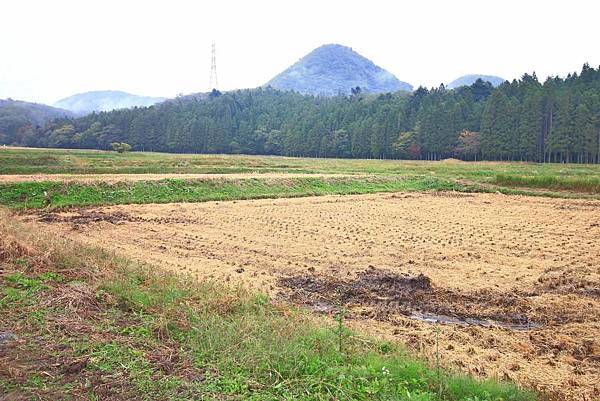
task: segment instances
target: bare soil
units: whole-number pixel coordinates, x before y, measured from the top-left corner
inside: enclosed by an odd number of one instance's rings
[[[600,399],[600,201],[539,198],[493,194],[417,193],[178,204],[113,206],[54,213],[41,212],[21,217],[48,225],[63,235],[204,280],[217,280],[259,288],[274,297],[306,306],[319,313],[331,313],[341,304],[348,310],[349,324],[363,331],[404,342],[430,359],[434,357],[437,326],[443,365],[483,377],[509,378],[544,392],[553,399]]]

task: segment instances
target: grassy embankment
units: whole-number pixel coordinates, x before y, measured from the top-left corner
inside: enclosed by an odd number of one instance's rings
[[[563,190],[587,193],[596,194],[600,194],[600,177],[596,176],[582,177],[564,177],[549,175],[516,175],[498,174],[495,180],[495,184],[507,187],[519,187],[536,188],[556,190]]]
[[[569,178],[600,176],[600,165],[583,165],[480,162],[438,162],[356,159],[322,159],[267,156],[225,155],[170,154],[141,152],[122,153],[86,150],[0,148],[0,174],[136,174],[159,173],[244,173],[248,172],[261,173],[271,172],[290,173],[339,173],[348,174],[357,173],[403,175],[431,175],[444,178],[469,179],[478,182],[493,182],[497,174],[531,176],[549,176]]]
[[[600,165],[578,165],[480,162],[474,163],[347,159],[320,159],[262,156],[165,154],[137,152],[122,154],[111,152],[81,150],[0,148],[0,174],[100,174],[221,173],[285,173],[372,174],[396,177],[422,178],[426,177],[487,187],[492,186],[496,189],[506,190],[524,187],[552,190],[578,191],[590,194],[599,194]]]
[[[374,160],[321,159],[257,156],[213,155],[182,155],[147,153],[131,153],[123,155],[109,152],[89,151],[10,149],[0,149],[0,174],[65,173],[81,174],[142,173],[289,173],[368,174],[368,178],[346,176],[337,178],[309,177],[296,178],[191,180],[171,179],[153,182],[134,182],[106,183],[101,181],[84,183],[68,182],[0,183],[0,204],[19,209],[48,207],[53,208],[114,204],[184,202],[267,198],[338,194],[357,194],[398,191],[452,190],[468,192],[499,192],[507,194],[600,198],[600,165],[560,165],[556,164],[431,162]]]
[[[373,177],[360,179],[348,177],[334,178],[247,179],[235,180],[222,179],[216,180],[185,180],[173,179],[154,181],[123,182],[112,184],[100,182],[91,184],[56,182],[36,182],[0,184],[0,204],[14,209],[51,208],[61,208],[81,206],[121,204],[184,202],[292,197],[327,195],[337,194],[341,195],[399,191],[459,190],[461,186],[451,182],[429,177],[400,179],[385,177]]]
[[[266,296],[161,273],[96,249],[83,248],[67,240],[40,233],[39,229],[11,222],[8,211],[0,210],[0,381],[0,393],[16,399],[165,400],[441,400],[533,400],[535,396],[512,385],[489,380],[483,382],[431,368],[409,356],[397,345],[358,336],[347,330],[341,318],[338,325],[319,320],[286,306],[272,303]]]

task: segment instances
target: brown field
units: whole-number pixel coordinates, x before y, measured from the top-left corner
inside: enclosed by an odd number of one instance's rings
[[[600,398],[600,201],[555,199],[483,194],[441,193],[399,194],[155,205],[126,205],[24,215],[23,219],[45,223],[65,236],[196,277],[246,285],[268,292],[274,298],[295,302],[325,314],[344,304],[353,327],[404,342],[430,359],[434,357],[437,326],[442,364],[476,375],[509,378],[542,391],[556,399],[591,400]]]

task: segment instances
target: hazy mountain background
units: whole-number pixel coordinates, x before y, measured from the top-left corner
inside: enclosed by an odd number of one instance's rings
[[[375,93],[397,92],[401,90],[412,91],[412,86],[406,82],[402,82],[391,73],[376,65],[368,59],[362,56],[348,47],[337,44],[328,44],[315,49],[297,62],[269,81],[266,85],[281,90],[292,90],[304,94],[332,96],[340,94],[350,94],[351,88],[360,87],[362,92]]]
[[[9,140],[9,138],[16,138],[21,130],[29,126],[43,126],[48,122],[57,118],[74,117],[74,114],[69,111],[52,107],[47,105],[9,99],[4,100],[0,99],[0,143],[11,143],[14,139]],[[25,141],[21,136],[20,143],[27,145],[31,145],[30,141]]]
[[[57,118],[74,116],[74,114],[70,111],[42,104],[9,99],[0,99],[0,119],[5,118],[9,115],[14,115],[18,114],[21,118],[26,119],[33,125],[42,125],[48,121]]]
[[[454,89],[463,86],[471,86],[478,78],[491,83],[494,88],[505,82],[505,79],[497,76],[489,75],[469,74],[471,75],[465,75],[458,78],[448,84],[447,87],[449,89]]]
[[[73,95],[58,101],[53,106],[71,111],[76,114],[81,115],[87,114],[96,111],[108,111],[118,109],[129,108],[137,106],[142,107],[146,107],[166,100],[166,98],[160,97],[156,97],[140,96],[121,91],[116,91],[109,90],[105,91],[92,91]]]

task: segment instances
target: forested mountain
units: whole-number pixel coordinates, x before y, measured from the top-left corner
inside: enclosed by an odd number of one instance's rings
[[[21,128],[30,126],[35,127],[43,126],[48,121],[58,118],[74,116],[71,112],[41,104],[19,101],[8,99],[4,100],[0,99],[0,143],[9,143],[16,142],[24,144],[29,143],[22,137],[17,138],[17,134]],[[33,134],[37,135],[37,132]]]
[[[111,111],[109,110],[137,107],[146,107],[164,101],[166,98],[158,97],[151,97],[135,95],[120,91],[90,91],[65,98],[56,102],[53,106],[68,110],[79,115],[84,115],[96,111]]]
[[[447,87],[449,89],[455,89],[462,86],[470,86],[474,83],[479,79],[480,79],[486,82],[490,82],[494,88],[505,82],[505,79],[497,76],[489,75],[482,75],[474,74],[472,75],[465,75],[458,78],[448,84]]]
[[[401,90],[412,91],[412,85],[399,81],[393,74],[379,67],[369,60],[348,47],[336,44],[327,44],[314,50],[284,71],[269,81],[266,85],[277,89],[294,91],[304,94],[331,96],[342,94],[350,94],[352,89],[360,88],[363,93],[379,93],[396,92]]]
[[[185,97],[146,108],[125,109],[89,115],[81,118],[56,120],[37,130],[36,142],[22,142],[21,137],[13,138],[14,142],[29,145],[110,149],[110,142],[127,142],[135,149],[174,152],[266,154],[329,157],[440,159],[446,158],[567,162],[600,162],[600,70],[585,65],[580,73],[570,75],[566,78],[549,78],[542,85],[534,74],[526,74],[519,80],[504,83],[495,89],[489,82],[478,80],[472,85],[449,90],[442,86],[433,89],[419,88],[411,94],[402,92],[375,95],[356,93],[351,96],[317,97],[267,88],[220,93],[216,91],[205,97]]]

